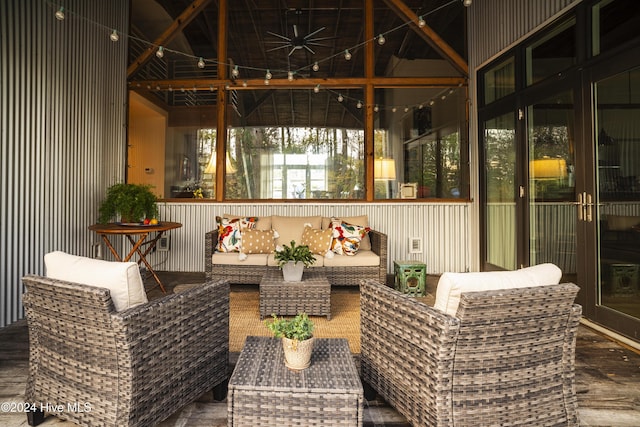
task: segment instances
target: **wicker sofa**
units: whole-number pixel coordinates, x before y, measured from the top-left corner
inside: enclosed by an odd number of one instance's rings
[[[456,316],[445,313],[373,280],[365,280],[361,285],[361,373],[367,399],[377,392],[414,426],[484,426],[495,425],[528,426],[534,425],[577,426],[577,401],[574,384],[574,362],[576,334],[581,308],[573,302],[579,288],[571,283],[465,293],[461,294]]]
[[[223,281],[210,282],[178,294],[174,294],[146,303],[138,302],[117,312],[113,297],[119,291],[89,284],[72,283],[55,278],[30,275],[23,278],[26,289],[23,299],[29,328],[30,359],[25,401],[33,404],[33,411],[27,413],[29,425],[36,425],[43,421],[46,412],[83,426],[154,426],[213,388],[216,399],[224,399],[228,377],[229,351],[229,284]],[[105,272],[99,266],[111,264],[127,282],[127,275],[139,275],[137,263],[112,263],[78,258],[79,263],[90,263],[96,281],[105,280]],[[131,300],[125,293],[123,298]]]
[[[321,270],[331,285],[346,286],[358,286],[362,279],[374,279],[385,282],[387,273],[387,235],[371,228],[354,256],[338,255],[332,257],[315,254],[316,262],[311,268]],[[238,253],[221,253],[216,250],[219,240],[219,227],[205,234],[205,269],[207,278],[222,278],[233,284],[258,284],[268,268],[278,268],[272,250],[264,253],[250,254],[243,260]],[[299,244],[304,242],[302,238],[305,226],[310,225],[312,229],[326,231],[332,223],[330,218],[318,216],[275,216],[257,218],[256,229],[276,231],[274,246],[288,244],[292,240]],[[340,218],[344,222],[368,228],[368,218],[364,216]],[[226,218],[243,218],[237,215],[225,215]]]

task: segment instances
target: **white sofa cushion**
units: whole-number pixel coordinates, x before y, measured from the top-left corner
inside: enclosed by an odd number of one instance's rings
[[[267,265],[267,260],[268,254],[249,254],[245,257],[240,258],[238,253],[214,253],[212,256],[212,263],[219,265],[241,265],[248,266],[252,265],[259,266],[263,266]]]
[[[325,257],[324,264],[325,267],[350,267],[373,266],[380,266],[380,257],[371,250],[360,250],[353,256],[335,256],[331,258]]]
[[[45,254],[46,276],[54,279],[94,286],[109,289],[112,300],[117,311],[121,311],[148,301],[137,263],[133,262],[116,262],[100,260],[77,256],[58,251]]]
[[[325,257],[322,256],[318,254],[313,254],[313,256],[316,260],[314,264],[312,264],[309,268],[323,267],[324,263]],[[267,266],[272,267],[278,267],[279,265],[277,261],[275,259],[275,254],[270,254],[267,259]]]
[[[434,308],[453,316],[456,315],[462,293],[493,290],[530,287],[554,284],[558,284],[562,275],[560,268],[550,263],[546,263],[513,271],[479,272],[461,273],[443,273],[437,286]]]

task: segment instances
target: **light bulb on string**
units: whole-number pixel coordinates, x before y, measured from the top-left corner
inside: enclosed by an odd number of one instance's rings
[[[463,0],[463,4],[466,8],[467,7],[471,6],[472,2],[472,0]]]
[[[157,91],[161,91],[159,90],[161,89],[159,85],[157,85],[156,88]]]
[[[231,75],[232,73],[232,77],[237,78],[239,75],[239,69],[237,65],[232,69]]]
[[[384,45],[386,41],[386,40],[382,34],[381,33],[378,37],[378,41],[379,45]]]
[[[421,29],[422,28],[426,25],[426,23],[423,17],[421,16],[419,16],[418,21],[418,25]]]
[[[404,109],[404,111],[406,114],[409,110],[409,107],[406,106]]]
[[[429,105],[432,106],[436,103],[435,102],[434,100],[430,100]]]
[[[318,71],[319,69],[319,65],[317,61],[313,64],[312,68],[314,72],[315,71]]]
[[[246,80],[244,81],[243,81],[242,85],[243,87],[247,87],[247,85],[248,85]]]
[[[55,14],[56,19],[60,20],[61,21],[65,19],[64,8],[65,7],[60,7],[60,8]]]
[[[272,74],[271,74],[269,69],[267,69],[265,76],[265,80],[270,80],[272,78]]]
[[[350,59],[351,61],[352,55],[349,51],[350,50],[346,49],[345,52],[344,56],[345,60],[349,61]]]
[[[392,107],[392,111],[394,114],[397,110],[397,108],[396,107]]]
[[[159,58],[163,58],[164,54],[164,51],[163,46],[159,46],[157,52],[156,51],[156,56]]]
[[[200,57],[198,61],[197,65],[200,69],[204,69],[205,67],[205,63],[202,57]]]
[[[230,89],[230,85],[228,84],[225,85],[225,90],[229,90]]]
[[[423,104],[419,104],[418,109],[423,109]]]
[[[112,32],[110,35],[110,40],[114,42],[117,42],[119,40],[119,36],[116,30],[114,28]]]
[[[374,107],[374,112],[378,112],[379,111],[379,107],[380,106],[376,105]]]
[[[211,85],[209,87],[210,92],[213,92],[214,91],[214,87],[215,86]]]
[[[341,101],[342,103],[344,99],[342,95],[340,93],[337,98],[337,101],[341,103]]]
[[[360,109],[361,109],[363,105],[361,101],[359,100],[356,105],[357,108]]]
[[[315,94],[316,93],[319,93],[320,89],[320,85],[319,84],[315,86],[313,90]]]
[[[172,92],[173,90],[172,86],[169,86],[168,89],[169,92]]]
[[[265,85],[269,85],[269,79],[265,79],[264,82]]]
[[[288,74],[288,79],[289,81],[293,81],[294,79],[294,75],[292,71],[289,71]]]

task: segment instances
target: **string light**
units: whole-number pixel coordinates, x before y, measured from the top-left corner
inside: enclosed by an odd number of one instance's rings
[[[455,88],[448,88],[429,100],[428,105],[433,106],[437,98],[444,100],[447,98],[447,94],[453,94]],[[172,52],[192,58],[198,58],[197,64],[199,68],[203,68],[207,65],[202,57],[197,57],[182,52],[170,50]],[[364,44],[376,41],[381,45],[387,43],[384,36],[381,32],[378,36],[362,43]],[[110,29],[110,39],[114,42],[119,41],[119,33],[117,29]],[[63,7],[54,13],[57,20],[65,20],[65,12]],[[240,74],[238,65],[233,65],[231,72],[232,78],[237,78]],[[273,77],[269,69],[266,69],[264,84],[269,86],[271,78]],[[156,56],[163,59],[165,50],[163,46],[157,46]],[[425,27],[426,23],[423,15],[419,15],[417,23],[419,27]],[[349,49],[344,49],[344,58],[348,61],[352,59],[352,55]],[[413,106],[404,106],[404,111],[408,112],[410,108],[417,108],[422,109],[424,105],[421,103]],[[287,78],[291,81],[293,81],[296,71],[287,71]],[[311,67],[312,71],[319,71],[319,62],[315,61]],[[338,94],[337,98],[339,102],[343,102],[350,97]],[[374,112],[379,112],[380,108],[386,109],[391,108],[386,106],[381,107],[376,104],[373,108]],[[461,0],[464,6],[468,7],[472,4],[472,0]],[[358,100],[356,105],[358,109],[364,108],[361,100]],[[407,22],[390,31],[394,31],[412,23]],[[318,93],[320,89],[320,84],[313,88],[314,92]],[[247,88],[248,84],[244,79],[242,86]],[[144,40],[139,40],[149,44],[153,49],[154,45]],[[174,90],[170,85],[167,89],[170,93]],[[394,105],[391,109],[394,113],[398,110]],[[460,82],[457,87],[463,87],[464,83]],[[162,90],[162,88],[158,85],[155,90]],[[213,85],[210,85],[210,90],[214,91]],[[147,89],[151,90],[151,85],[147,85]],[[222,65],[214,60],[212,62],[219,65]],[[259,70],[261,68],[246,67]],[[184,86],[180,90],[185,93]],[[193,91],[198,91],[194,85]],[[134,36],[127,36],[130,38],[137,38]],[[105,26],[95,23],[103,28]],[[356,48],[361,45],[357,45],[352,48]],[[136,86],[140,87],[139,81]],[[230,88],[227,84],[226,89]]]
[[[210,92],[213,92],[214,91],[214,87],[215,86],[211,85],[209,87]]]

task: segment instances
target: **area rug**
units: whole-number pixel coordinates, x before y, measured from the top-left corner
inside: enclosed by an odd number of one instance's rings
[[[360,312],[359,293],[357,289],[332,289],[331,296],[331,321],[324,316],[310,316],[314,323],[314,336],[321,338],[347,338],[352,353],[360,353]],[[264,322],[260,320],[259,309],[259,293],[257,287],[250,289],[236,289],[232,288],[230,295],[230,352],[240,352],[244,344],[245,338],[250,335],[259,336],[267,336],[271,335]]]

